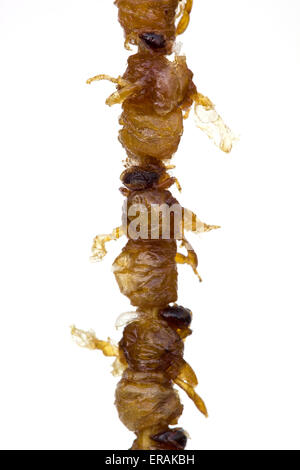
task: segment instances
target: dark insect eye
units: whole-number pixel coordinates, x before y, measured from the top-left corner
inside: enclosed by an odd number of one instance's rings
[[[148,46],[153,49],[160,49],[165,47],[166,43],[166,41],[163,35],[152,32],[146,32],[148,33],[143,33],[140,37],[147,45]]]
[[[122,174],[121,179],[124,185],[128,187],[129,189],[138,190],[146,189],[153,186],[154,184],[158,182],[159,178],[159,174],[153,171],[144,170],[140,168],[136,167],[137,168],[127,170]]]
[[[155,441],[166,445],[166,446],[175,448],[177,450],[184,450],[186,446],[187,440],[187,438],[184,432],[181,428],[170,430],[169,430],[151,437],[151,439]]]
[[[190,310],[181,306],[169,306],[160,312],[160,316],[170,323],[177,327],[187,327],[191,324],[192,318],[192,314]]]

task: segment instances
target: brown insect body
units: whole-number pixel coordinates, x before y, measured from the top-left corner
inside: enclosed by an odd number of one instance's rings
[[[196,254],[185,238],[184,230],[209,231],[219,227],[203,224],[190,210],[191,222],[180,223],[171,211],[169,222],[169,234],[165,236],[165,222],[159,217],[153,222],[153,208],[158,206],[182,208],[168,189],[175,182],[180,190],[179,182],[168,173],[169,168],[166,164],[177,150],[183,131],[184,112],[188,112],[193,102],[204,111],[213,114],[212,120],[200,126],[224,151],[231,151],[231,134],[218,115],[209,99],[198,93],[193,81],[193,74],[187,67],[185,57],[176,55],[173,62],[165,56],[172,52],[176,35],[182,33],[187,28],[193,0],[115,0],[119,13],[119,21],[125,32],[126,45],[133,44],[138,46],[138,52],[129,58],[127,69],[122,77],[112,78],[107,75],[99,75],[87,81],[108,79],[117,85],[117,91],[107,99],[107,105],[122,104],[119,139],[127,154],[126,167],[121,176],[123,186],[121,190],[126,199],[123,211],[123,225],[114,230],[111,235],[99,235],[94,240],[92,260],[100,260],[106,254],[105,243],[126,234],[129,240],[113,264],[113,271],[120,290],[138,310],[132,318],[126,320],[122,338],[117,348],[111,342],[99,341],[93,332],[84,332],[73,327],[72,333],[78,337],[81,346],[101,350],[105,355],[117,357],[114,367],[115,372],[124,372],[116,390],[116,406],[121,420],[137,437],[132,446],[132,450],[184,450],[187,440],[186,433],[180,428],[169,428],[176,424],[183,410],[178,393],[173,387],[174,383],[183,389],[203,414],[207,416],[207,411],[204,403],[194,390],[198,383],[195,373],[183,359],[184,339],[190,335],[191,311],[173,303],[177,301],[177,263],[189,263],[201,281],[196,268],[198,263]],[[137,230],[137,237],[130,232],[131,224],[135,222],[136,213],[131,212],[135,206],[142,207],[140,211],[147,223],[146,230]],[[188,251],[187,257],[177,251],[177,239]],[[216,137],[211,122],[217,128],[220,141]],[[177,237],[179,225],[182,230],[181,237]],[[178,6],[180,19],[176,27]]]
[[[176,36],[176,30],[175,23],[176,11],[180,0],[162,0],[158,1],[154,0],[116,0],[115,3],[118,8],[119,14],[119,21],[125,32],[126,44],[139,44],[140,36],[146,33],[154,33],[162,35],[165,41],[165,53],[170,52],[171,49]]]

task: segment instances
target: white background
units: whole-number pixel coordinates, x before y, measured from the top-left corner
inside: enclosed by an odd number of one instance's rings
[[[100,264],[90,264],[89,257],[92,238],[98,233],[108,232],[120,222],[122,197],[118,190],[124,152],[117,140],[119,108],[105,108],[104,100],[114,89],[112,84],[101,82],[88,87],[84,79],[98,73],[123,74],[128,54],[123,50],[123,35],[112,0],[0,0],[0,88],[1,296],[0,447],[8,449],[129,449],[134,436],[119,422],[113,402],[116,379],[110,375],[110,360],[98,353],[80,349],[70,340],[69,325],[95,329],[98,337],[119,339],[120,333],[114,332],[114,321],[119,314],[130,309],[129,301],[119,293],[110,266],[126,240],[110,244],[108,257]],[[189,449],[299,449],[300,405],[299,352],[299,228],[299,101],[300,65],[299,0],[196,0],[188,33],[180,38],[199,90],[213,100],[226,121],[241,138],[231,155],[222,154],[195,126],[192,118],[187,122],[181,145],[175,159],[177,175],[183,187],[183,194],[173,193],[185,206],[196,211],[203,221],[222,225],[222,230],[190,239],[198,253],[203,284],[199,285],[190,268],[180,267],[179,303],[194,310],[193,335],[186,343],[186,357],[199,375],[199,392],[206,401],[210,416],[206,421],[183,394],[185,408],[180,424],[191,434]]]

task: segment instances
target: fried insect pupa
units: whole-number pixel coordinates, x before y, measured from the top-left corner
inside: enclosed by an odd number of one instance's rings
[[[185,323],[189,316],[189,311],[177,306],[171,307],[161,310],[152,309],[149,313],[139,311],[139,318],[129,324],[124,331],[123,337],[119,344],[120,352],[120,357],[125,359],[130,369],[138,371],[149,372],[157,371],[164,372],[165,376],[171,378],[179,387],[183,389],[194,402],[198,409],[207,417],[207,410],[205,404],[202,399],[194,390],[198,384],[198,380],[195,373],[189,364],[184,361],[183,356],[183,348],[184,350],[183,338],[191,334],[191,330],[187,329]],[[174,324],[161,320],[167,311],[169,314],[169,322],[172,317],[181,325],[180,330],[174,328]]]
[[[183,133],[183,109],[188,109],[192,103],[191,96],[197,91],[192,81],[193,74],[188,68],[184,57],[177,56],[173,63],[163,56],[153,57],[146,53],[139,53],[128,58],[128,66],[123,78],[128,83],[132,83],[137,86],[136,91],[123,102],[123,112],[120,118],[121,129],[119,133],[119,139],[129,157],[152,157],[163,160],[170,159],[177,150]]]
[[[194,101],[190,97],[196,93],[196,89],[192,81],[193,73],[187,68],[185,56],[176,56],[174,62],[170,61],[164,56],[153,56],[146,52],[141,52],[128,58],[128,65],[124,75],[116,80],[105,75],[99,75],[88,80],[88,84],[96,80],[108,79],[118,84],[118,91],[112,94],[106,101],[108,105],[123,103],[123,111],[119,121],[122,127],[119,132],[119,139],[126,151],[128,156],[133,159],[138,158],[151,157],[162,160],[168,160],[177,151],[183,131],[183,110],[188,110]]]
[[[189,364],[182,359],[183,344],[182,340],[186,338],[191,332],[187,326],[191,315],[189,310],[179,306],[175,305],[163,309],[157,308],[152,308],[148,310],[143,310],[139,309],[136,313],[133,329],[130,330],[124,343],[120,342],[117,348],[109,337],[107,341],[98,340],[93,331],[85,331],[72,327],[71,332],[73,337],[80,346],[94,350],[101,350],[105,356],[112,356],[116,358],[113,367],[113,375],[118,375],[128,369],[142,371],[151,375],[154,372],[162,372],[184,391],[191,398],[198,409],[202,413],[207,417],[207,410],[204,402],[200,396],[196,393],[195,388],[198,384],[197,376]],[[157,329],[152,330],[149,335],[144,335],[143,329],[138,327],[137,322],[141,321],[149,324],[153,321],[161,322],[166,314],[168,319],[160,326],[165,330],[163,334],[158,336],[159,344],[152,352],[150,345],[151,341],[158,333]],[[176,338],[171,332],[172,328],[177,335]],[[172,350],[168,351],[166,348],[171,347]],[[134,341],[139,344],[134,346]],[[173,355],[175,360],[170,360]],[[145,344],[141,344],[144,338]]]
[[[198,383],[197,378],[192,368],[182,359],[183,347],[183,339],[190,334],[191,313],[189,309],[177,305],[169,306],[162,309],[154,308],[147,310],[138,310],[134,315],[124,314],[130,322],[125,329],[118,348],[114,346],[111,340],[103,341],[97,339],[94,332],[86,332],[72,327],[72,334],[80,346],[90,349],[97,349],[102,351],[104,355],[117,357],[114,363],[114,375],[123,372],[122,380],[119,382],[116,393],[116,404],[121,420],[128,428],[136,433],[137,437],[131,450],[145,449],[150,450],[179,450],[184,448],[186,443],[186,435],[182,429],[170,429],[169,424],[176,424],[182,409],[177,392],[173,390],[172,381],[184,390],[203,414],[207,416],[206,406],[200,396],[194,390]],[[138,400],[139,406],[135,406]]]
[[[140,233],[134,229],[130,230],[128,228],[127,210],[123,210],[123,222],[122,226],[116,228],[109,234],[100,234],[95,237],[93,242],[91,260],[94,261],[101,261],[107,253],[106,244],[112,240],[116,240],[125,235],[133,241],[150,241],[157,242],[160,238],[159,233],[163,233],[160,229],[166,225],[162,218],[162,227],[160,223],[154,230],[159,234],[153,240],[151,236],[147,238],[147,233],[149,233],[149,228],[147,223]],[[175,257],[176,263],[183,264],[190,264],[197,275],[198,275],[196,270],[198,263],[196,254],[193,248],[185,237],[185,231],[190,231],[198,234],[220,228],[218,225],[209,225],[203,222],[191,211],[185,208],[184,209],[184,216],[181,220],[181,226],[178,230],[179,238],[182,247],[186,249],[188,253],[187,256],[177,253]],[[142,218],[140,219],[143,223],[147,222],[149,217],[147,209],[142,208],[143,212]],[[155,209],[155,213],[160,217],[160,211]],[[142,248],[143,245],[140,246],[136,245],[137,250]],[[169,241],[173,242],[176,240],[169,237]],[[171,225],[178,228],[178,223]],[[151,250],[151,243],[148,248]],[[132,223],[136,224],[135,219]],[[172,213],[171,211],[170,217],[172,217]],[[126,250],[126,246],[122,251]],[[139,220],[137,224],[139,226]]]
[[[127,168],[121,175],[121,179],[126,188],[119,188],[126,199],[123,206],[122,217],[122,225],[116,228],[109,234],[99,234],[94,239],[91,260],[100,262],[107,253],[106,245],[109,241],[116,240],[125,235],[130,239],[153,240],[161,239],[180,240],[189,253],[190,258],[196,258],[193,249],[185,237],[185,232],[190,231],[198,234],[220,228],[218,225],[210,225],[203,222],[190,210],[182,207],[167,189],[176,182],[177,188],[181,190],[178,180],[167,173],[165,165],[158,160],[149,157],[141,160],[141,166],[134,165]],[[178,255],[177,262],[184,263],[184,258]]]
[[[193,103],[198,127],[224,152],[229,153],[236,137],[217,112],[214,105],[210,99],[198,92],[192,80],[194,74],[187,68],[185,56],[176,56],[173,63],[163,56],[154,56],[147,51],[142,50],[128,59],[128,65],[124,77],[112,78],[107,75],[99,75],[87,80],[89,84],[97,80],[109,80],[117,84],[118,90],[106,100],[107,105],[123,104],[123,112],[120,118],[120,123],[123,127],[119,133],[119,139],[130,158],[150,156],[159,159],[170,159],[177,150],[183,130],[183,119],[188,117],[190,109]]]
[[[184,233],[186,229],[198,233],[207,232],[220,227],[201,222],[193,212],[182,208],[169,191],[158,189],[148,189],[137,191],[129,192],[123,208],[123,225],[113,231],[112,235],[99,235],[94,239],[92,260],[101,260],[106,253],[105,243],[126,234],[129,240],[122,252],[113,263],[113,270],[121,292],[128,297],[134,306],[142,307],[161,306],[164,298],[165,305],[177,301],[177,270],[176,263],[190,265],[201,282],[201,278],[197,270],[198,260],[196,253],[186,239]],[[180,240],[182,245],[187,251],[187,255],[177,252],[176,240]],[[137,210],[141,212],[137,217]]]

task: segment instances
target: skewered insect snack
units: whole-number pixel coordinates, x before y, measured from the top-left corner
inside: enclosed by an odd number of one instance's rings
[[[189,23],[193,0],[116,0],[120,22],[125,34],[125,47],[136,46],[137,52],[129,57],[126,71],[123,75],[115,78],[102,74],[89,79],[88,84],[100,80],[108,80],[116,85],[116,90],[105,101],[110,106],[117,104],[121,105],[119,140],[126,153],[125,168],[121,175],[121,191],[125,199],[122,215],[122,224],[109,234],[96,236],[92,248],[92,260],[99,261],[106,255],[106,243],[126,235],[129,240],[113,263],[113,271],[120,290],[137,310],[121,315],[115,326],[124,328],[122,340],[116,346],[110,339],[103,341],[98,339],[93,331],[84,331],[72,326],[72,333],[80,346],[102,351],[104,355],[115,358],[112,373],[123,376],[117,386],[115,402],[120,419],[128,429],[137,435],[131,450],[184,450],[187,440],[187,433],[176,426],[183,409],[175,384],[187,393],[202,414],[207,416],[206,406],[195,390],[198,382],[195,372],[183,357],[185,339],[192,333],[190,326],[193,316],[190,310],[177,304],[177,264],[189,264],[200,281],[197,255],[185,236],[188,231],[198,233],[211,231],[219,226],[205,224],[190,210],[182,207],[169,190],[174,183],[180,192],[181,188],[176,177],[170,175],[172,155],[177,151],[183,131],[183,124],[193,104],[199,128],[225,152],[231,152],[234,136],[218,114],[211,100],[198,92],[193,80],[193,74],[188,68],[185,56],[178,54],[175,47],[176,37],[184,32]],[[178,251],[178,242],[186,251],[186,255]],[[173,61],[167,57],[174,53]]]

